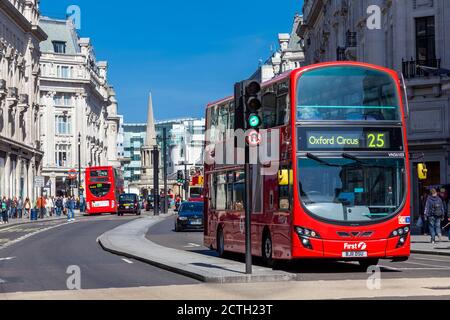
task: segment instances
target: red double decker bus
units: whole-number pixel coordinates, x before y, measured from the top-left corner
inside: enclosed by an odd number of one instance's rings
[[[377,264],[379,259],[406,260],[410,254],[410,187],[408,150],[406,138],[406,113],[403,107],[403,92],[398,75],[394,71],[369,64],[350,62],[335,62],[315,65],[291,71],[261,85],[263,105],[260,114],[264,129],[279,133],[279,140],[272,140],[269,144],[278,143],[277,171],[262,175],[261,170],[267,163],[253,165],[252,175],[251,232],[252,254],[263,258],[268,266],[277,260],[306,259],[329,259],[343,261],[357,261],[364,267]],[[204,245],[217,250],[221,256],[226,251],[245,253],[245,174],[244,165],[206,161],[205,168],[205,218]],[[208,105],[206,113],[206,154],[214,161],[225,141],[237,139],[234,133],[234,98],[230,97]]]
[[[95,214],[110,213],[117,213],[117,206],[119,195],[124,192],[124,180],[122,175],[119,170],[110,166],[103,167],[90,167],[86,168],[86,202],[87,214],[91,215]]]

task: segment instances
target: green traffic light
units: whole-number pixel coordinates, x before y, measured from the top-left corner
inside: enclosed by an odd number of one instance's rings
[[[248,120],[248,124],[249,122],[250,127],[255,128],[261,125],[261,120],[259,116],[254,114],[252,116],[251,114]]]

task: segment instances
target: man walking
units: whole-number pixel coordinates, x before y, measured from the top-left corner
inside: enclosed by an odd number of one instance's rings
[[[431,189],[431,193],[426,202],[424,216],[426,221],[428,221],[431,237],[431,243],[435,245],[435,240],[436,234],[438,237],[438,241],[441,241],[442,233],[441,226],[441,222],[444,218],[444,205],[442,199],[439,197],[436,189]]]
[[[19,197],[19,199],[17,203],[17,210],[18,218],[22,220],[23,214],[24,203],[22,197]]]
[[[63,209],[63,201],[61,197],[58,197],[55,204],[56,211],[56,215],[59,217],[61,216]]]
[[[69,197],[66,203],[66,207],[68,212],[67,211],[68,222],[72,222],[76,220],[74,218],[75,200],[73,196],[72,196],[70,197]]]

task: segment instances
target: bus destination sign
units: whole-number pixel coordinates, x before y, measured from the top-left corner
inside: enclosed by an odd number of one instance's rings
[[[381,151],[403,151],[401,129],[391,128],[339,128],[335,129],[325,128],[299,128],[299,144],[302,150],[309,151],[313,150],[318,151],[346,150]]]

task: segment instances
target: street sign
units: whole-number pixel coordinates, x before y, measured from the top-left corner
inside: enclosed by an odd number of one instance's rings
[[[77,171],[74,169],[70,169],[72,170],[69,170],[68,174],[68,178],[72,180],[77,178]]]
[[[37,188],[44,188],[45,186],[45,177],[41,176],[36,176],[34,179],[34,187]]]

